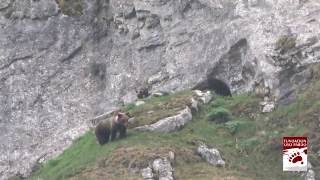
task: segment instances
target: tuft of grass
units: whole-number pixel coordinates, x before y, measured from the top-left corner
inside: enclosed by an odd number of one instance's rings
[[[259,112],[259,108],[258,104],[262,99],[258,97],[253,95],[254,94],[244,93],[246,94],[236,95],[232,97],[228,97],[216,96],[214,100],[209,104],[210,108],[222,107],[226,109],[230,110],[235,117],[249,117],[253,114]]]
[[[245,139],[239,142],[239,146],[241,150],[242,151],[246,151],[246,152],[254,150],[259,145],[260,141],[257,137],[250,137],[252,138]]]
[[[236,135],[235,134],[244,130],[248,127],[250,127],[250,122],[243,121],[239,120],[232,120],[234,121],[230,121],[225,123],[225,127],[229,130],[232,135]]]
[[[320,63],[313,65],[312,68],[313,79],[315,80],[320,79]]]
[[[276,50],[280,50],[281,53],[284,53],[296,47],[296,38],[291,35],[284,35],[280,37],[279,38],[276,42],[275,44],[275,48]]]
[[[228,110],[222,107],[218,107],[216,108],[215,108],[209,113],[207,118],[209,121],[213,121],[219,123],[224,123],[230,120],[231,118],[231,112]]]
[[[134,110],[136,107],[137,106],[133,103],[131,103],[126,106],[124,111],[126,111],[126,112]]]
[[[209,105],[214,108],[218,107],[222,107],[226,106],[227,102],[226,102],[225,98],[221,97],[222,96],[217,96],[217,98],[213,101],[211,101],[213,102]]]
[[[84,3],[83,0],[57,0],[57,2],[62,13],[69,16],[81,16],[83,13],[83,7]]]

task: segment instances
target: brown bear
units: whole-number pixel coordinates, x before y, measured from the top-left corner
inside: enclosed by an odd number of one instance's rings
[[[95,129],[95,134],[98,141],[100,145],[102,145],[108,143],[110,135],[111,132],[111,141],[112,141],[117,137],[118,131],[119,133],[119,138],[122,138],[126,136],[126,130],[128,125],[128,121],[129,117],[124,113],[119,112],[115,112],[115,113],[114,117],[106,121],[103,121],[98,124]]]

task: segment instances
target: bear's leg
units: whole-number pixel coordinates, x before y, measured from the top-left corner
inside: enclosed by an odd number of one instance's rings
[[[111,141],[112,141],[116,138],[118,129],[119,129],[119,126],[116,124],[112,127],[111,132]]]
[[[120,138],[122,138],[126,137],[126,126],[122,125],[119,127],[120,134]]]
[[[110,135],[110,130],[108,129],[106,129],[105,136],[105,143],[108,143]]]
[[[98,141],[100,145],[104,145],[104,144],[108,143],[110,134],[110,130],[108,129],[100,129],[96,134]]]

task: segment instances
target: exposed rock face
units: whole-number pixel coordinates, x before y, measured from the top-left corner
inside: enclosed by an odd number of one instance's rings
[[[0,0],[0,101],[2,105],[0,109],[0,178],[6,178],[8,174],[19,173],[27,176],[35,162],[45,160],[59,153],[77,137],[88,129],[85,120],[112,109],[120,103],[127,103],[136,99],[135,89],[141,88],[146,81],[152,88],[150,93],[158,91],[174,91],[192,87],[208,78],[217,78],[228,85],[232,93],[251,90],[255,81],[263,81],[271,90],[277,98],[289,97],[291,90],[308,80],[308,73],[304,71],[306,65],[319,62],[320,52],[319,14],[320,2],[316,1],[238,0],[155,0],[151,1],[139,0],[81,0],[77,1],[29,0]],[[289,76],[290,82],[283,84]],[[290,38],[279,38],[285,35]]]
[[[208,148],[207,145],[203,144],[201,144],[197,149],[197,153],[205,160],[210,164],[212,165],[219,166],[223,166],[225,165],[225,161],[223,160],[222,159],[218,150],[213,148]]]

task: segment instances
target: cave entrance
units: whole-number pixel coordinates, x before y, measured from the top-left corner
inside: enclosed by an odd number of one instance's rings
[[[232,96],[231,91],[228,85],[224,81],[214,78],[208,77],[206,80],[200,83],[193,88],[193,90],[197,89],[200,90],[209,90],[213,91],[217,94],[223,96]]]
[[[213,90],[216,94],[224,96],[232,96],[231,91],[228,85],[223,81],[218,79],[212,78],[211,78],[207,80],[208,85],[208,89]]]

